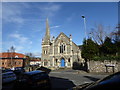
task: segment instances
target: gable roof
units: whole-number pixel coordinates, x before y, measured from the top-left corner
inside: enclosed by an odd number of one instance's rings
[[[66,36],[62,31],[55,40],[55,42],[56,42],[58,38],[62,35],[65,36],[69,41],[70,39],[70,38]]]
[[[18,58],[23,58],[27,57],[23,54],[14,52],[15,53],[6,52],[2,52],[4,53],[0,53],[0,58],[10,58],[12,56],[13,57],[18,56]]]
[[[62,32],[61,32],[55,40],[55,42],[56,42],[58,38],[62,35],[65,36],[69,41],[70,39],[70,38]],[[73,41],[72,42],[73,44],[78,47]]]

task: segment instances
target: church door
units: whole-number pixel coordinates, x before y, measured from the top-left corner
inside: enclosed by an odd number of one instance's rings
[[[65,67],[65,62],[64,58],[62,58],[61,63],[61,67]]]

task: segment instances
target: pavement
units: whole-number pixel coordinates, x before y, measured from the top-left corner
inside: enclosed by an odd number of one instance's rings
[[[77,70],[67,69],[64,70],[64,69],[60,70],[51,71],[49,75],[51,79],[52,89],[53,90],[54,90],[58,89],[56,90],[60,89],[65,90],[73,87],[79,85],[83,84],[88,83],[94,82],[105,77],[109,75],[108,73],[88,73],[84,71]]]

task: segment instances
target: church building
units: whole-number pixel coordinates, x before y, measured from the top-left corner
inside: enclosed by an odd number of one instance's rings
[[[72,40],[72,35],[69,35],[69,37],[67,36],[62,32],[59,34],[57,38],[56,39],[53,35],[52,40],[50,40],[50,30],[48,22],[48,18],[46,21],[46,32],[44,38],[42,40],[42,55],[41,53],[42,66],[49,67],[58,68],[62,67],[67,68],[72,68],[74,63],[75,62],[79,63],[83,63],[83,60],[81,56],[81,50]]]

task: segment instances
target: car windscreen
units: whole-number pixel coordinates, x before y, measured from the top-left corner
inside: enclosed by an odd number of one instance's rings
[[[120,74],[116,74],[118,75],[115,75],[111,77],[109,77],[109,78],[104,80],[99,83],[100,84],[113,83],[119,82],[120,84]]]

